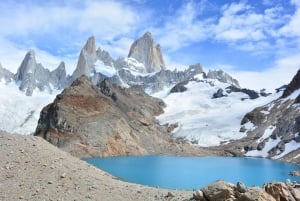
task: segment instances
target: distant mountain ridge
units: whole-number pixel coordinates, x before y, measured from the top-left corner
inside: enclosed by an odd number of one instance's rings
[[[40,64],[36,62],[35,53],[32,49],[26,54],[16,74],[11,73],[10,71],[0,66],[0,79],[3,79],[7,82],[15,81],[18,84],[21,91],[25,92],[26,95],[31,96],[34,90],[47,91],[51,93],[54,89],[61,90],[70,85],[71,82],[82,75],[89,77],[94,84],[99,83],[107,77],[114,83],[124,87],[140,85],[148,92],[153,93],[158,91],[166,87],[191,79],[198,74],[205,73],[200,64],[190,65],[188,69],[180,71],[176,70],[168,70],[165,65],[162,52],[159,45],[154,45],[154,40],[150,32],[146,32],[142,37],[133,42],[127,58],[119,58],[115,61],[107,51],[101,49],[96,47],[96,42],[94,36],[89,37],[86,43],[79,54],[77,65],[71,76],[66,74],[64,61],[60,63],[56,70],[50,71]],[[222,82],[231,84],[239,88],[239,82],[223,71],[209,71],[206,78],[216,79]]]

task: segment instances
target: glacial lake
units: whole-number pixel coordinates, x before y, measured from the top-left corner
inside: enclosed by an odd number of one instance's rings
[[[119,157],[97,158],[88,158],[84,160],[93,165],[124,181],[156,187],[171,189],[183,189],[188,190],[197,189],[217,180],[224,180],[236,184],[239,180],[249,186],[257,185],[261,186],[265,183],[275,180],[276,181],[285,181],[286,179],[297,180],[298,178],[290,176],[288,172],[295,170],[300,170],[300,166],[292,164],[259,158],[237,157],[187,157],[165,156],[123,156]]]

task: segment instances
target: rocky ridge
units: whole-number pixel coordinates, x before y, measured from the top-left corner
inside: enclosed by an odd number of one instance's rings
[[[227,145],[228,149],[234,149],[237,154],[244,154],[247,156],[256,156],[282,160],[290,162],[300,163],[300,118],[299,95],[300,81],[299,83],[300,76],[300,72],[298,71],[281,96],[277,99],[265,105],[255,108],[244,116],[241,122],[241,131],[247,133],[247,137]]]
[[[96,86],[85,76],[81,76],[60,94],[56,98],[53,103],[48,105],[42,110],[36,131],[34,135],[42,137],[51,143],[72,154],[79,157],[88,157],[126,155],[159,154],[160,153],[169,154],[192,154],[199,155],[208,153],[184,143],[177,142],[170,137],[167,133],[171,131],[172,125],[160,126],[154,118],[163,112],[164,103],[160,100],[149,96],[139,87],[121,88],[111,83],[106,79]]]
[[[47,91],[51,94],[54,89],[60,90],[67,86],[69,82],[68,78],[66,74],[65,65],[62,61],[57,68],[52,71],[50,71],[42,66],[42,64],[36,62],[35,53],[33,50],[30,50],[25,56],[16,74],[11,73],[10,71],[0,66],[0,79],[4,78],[6,83],[14,82],[18,85],[20,90],[24,92],[27,96],[31,96],[36,89],[43,91]]]

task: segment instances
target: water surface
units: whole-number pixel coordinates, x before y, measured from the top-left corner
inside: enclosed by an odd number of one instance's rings
[[[163,156],[122,156],[120,157],[96,158],[91,158],[85,159],[87,162],[125,181],[151,186],[172,189],[187,189],[191,190],[200,188],[214,181],[222,179],[223,180],[234,183],[241,181],[248,186],[256,185],[261,186],[265,183],[275,180],[284,182],[287,179],[295,180],[294,177],[289,176],[289,172],[295,170],[299,170],[300,166],[292,164],[259,158],[231,157],[185,157]]]

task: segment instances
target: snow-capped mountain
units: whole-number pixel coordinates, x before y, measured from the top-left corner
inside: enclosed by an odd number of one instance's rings
[[[242,143],[245,155],[249,156],[268,157],[276,159],[282,158],[286,160],[298,162],[300,161],[300,69],[286,88],[281,96],[275,100],[256,108],[244,116],[242,120],[242,126],[241,130],[247,134],[249,140],[243,143]]]
[[[139,72],[143,73],[147,72],[148,73],[157,72],[163,69],[165,69],[165,65],[163,57],[160,46],[159,44],[155,45],[154,40],[151,33],[150,32],[146,32],[143,36],[134,42],[131,46],[128,56],[128,58],[132,58],[140,62],[144,67],[144,69]]]
[[[106,51],[96,47],[96,42],[93,36],[89,38],[80,53],[76,67],[71,76],[66,75],[64,63],[60,64],[58,68],[51,72],[36,62],[35,55],[32,50],[27,53],[16,75],[0,67],[1,91],[14,99],[0,99],[1,103],[4,107],[0,108],[3,121],[0,125],[0,129],[12,132],[17,132],[25,134],[33,133],[37,124],[38,114],[42,107],[51,102],[57,94],[74,80],[82,75],[86,75],[95,85],[101,83],[104,79],[123,87],[128,87],[138,85],[142,87],[147,93],[163,99],[166,103],[165,113],[158,117],[159,123],[179,126],[171,133],[178,138],[184,138],[195,144],[203,146],[210,146],[215,145],[243,137],[247,134],[239,132],[240,122],[245,113],[258,106],[272,100],[274,96],[263,97],[265,94],[241,88],[238,81],[222,70],[211,70],[206,73],[200,64],[189,65],[185,70],[169,70],[165,65],[159,45],[155,45],[151,34],[147,32],[133,43],[129,52],[128,57],[115,60]],[[20,109],[20,102],[25,102]],[[23,92],[18,91],[18,87]],[[7,113],[12,115],[3,115]],[[7,84],[11,80],[13,81]]]
[[[172,134],[176,138],[184,138],[194,144],[207,147],[208,146],[214,146],[229,142],[235,139],[239,139],[246,136],[244,132],[240,132],[240,122],[245,113],[249,111],[253,108],[264,104],[279,96],[276,94],[265,97],[256,92],[252,91],[252,93],[256,93],[257,96],[254,101],[245,89],[236,90],[232,90],[233,85],[221,82],[217,79],[203,78],[202,74],[194,75],[194,78],[190,80],[154,94],[152,95],[163,99],[167,106],[164,113],[158,117],[161,124],[175,124],[176,127]]]

